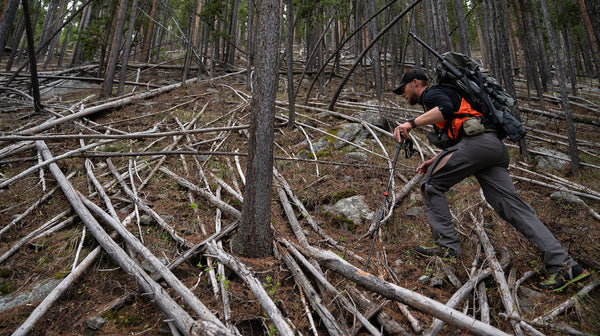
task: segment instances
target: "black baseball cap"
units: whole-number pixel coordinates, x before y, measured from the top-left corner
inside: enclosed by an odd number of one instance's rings
[[[404,73],[401,78],[398,87],[392,91],[396,94],[400,95],[403,93],[403,89],[405,85],[411,82],[415,79],[428,81],[428,77],[426,75],[422,70],[418,69],[413,69]]]

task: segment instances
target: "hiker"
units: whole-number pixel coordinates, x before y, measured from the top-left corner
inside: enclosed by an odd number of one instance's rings
[[[453,89],[441,85],[429,86],[428,78],[423,71],[416,69],[404,73],[397,88],[392,91],[402,96],[411,105],[419,104],[424,107],[425,113],[394,128],[394,138],[401,143],[402,138],[408,139],[410,130],[420,126],[431,125],[448,135],[450,143],[441,144],[442,151],[436,156],[420,164],[415,170],[420,174],[425,175],[420,185],[420,189],[435,244],[433,247],[418,246],[415,250],[420,255],[429,257],[438,256],[447,259],[459,258],[461,250],[458,234],[452,221],[448,203],[444,195],[450,188],[472,174],[476,177],[487,201],[501,217],[512,225],[526,237],[541,253],[545,267],[549,275],[547,279],[535,285],[538,290],[560,292],[569,284],[586,278],[591,274],[572,259],[546,226],[538,219],[532,207],[520,198],[509,175],[508,168],[510,160],[508,150],[499,137],[497,130],[484,128],[475,136],[465,136],[461,126],[461,122],[482,114],[476,111]]]

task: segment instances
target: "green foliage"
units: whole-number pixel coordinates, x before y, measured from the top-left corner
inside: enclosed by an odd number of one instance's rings
[[[264,287],[268,294],[271,298],[274,298],[275,293],[277,290],[281,285],[281,283],[277,281],[278,282],[274,282],[271,276],[267,276],[266,278],[266,282],[264,283],[263,284],[263,288]]]
[[[13,291],[12,286],[13,285],[9,282],[0,285],[0,294],[1,296],[5,296],[9,294]]]

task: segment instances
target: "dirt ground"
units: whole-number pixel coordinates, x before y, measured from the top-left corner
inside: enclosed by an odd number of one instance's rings
[[[350,251],[367,258],[372,238],[358,239],[367,231],[370,222],[344,228],[344,221],[320,210],[324,204],[332,204],[342,195],[362,195],[372,211],[380,209],[389,174],[388,163],[380,156],[370,155],[368,163],[348,164],[343,159],[344,150],[320,153],[319,164],[298,159],[305,136],[300,130],[278,127],[275,132],[275,156],[282,158],[275,164],[295,193],[329,236]],[[158,335],[170,333],[165,316],[128,275],[106,254],[102,255],[67,291],[35,326],[32,335]],[[73,123],[58,126],[47,134],[91,133],[86,127],[105,133],[144,131],[158,125],[161,131],[179,130],[178,120],[185,125],[207,105],[195,128],[249,124],[250,107],[232,88],[245,92],[243,74],[216,81],[204,81]],[[391,218],[383,223],[372,261],[371,272],[386,280],[441,302],[446,302],[457,289],[445,278],[438,288],[422,284],[418,278],[444,273],[433,261],[418,257],[412,250],[417,244],[431,243],[426,217],[406,215],[407,209],[422,206],[414,190],[395,208]],[[482,204],[476,180],[467,178],[447,195],[463,242],[462,258],[448,265],[463,283],[468,280],[478,245],[469,210],[477,214],[482,209],[488,235],[496,249],[507,251],[512,259],[506,273],[520,279],[526,272],[542,268],[542,262],[535,249],[511,226]],[[40,282],[63,278],[70,272],[82,234],[83,224],[77,219],[53,235],[28,242],[0,265],[0,289],[3,296],[28,291]],[[555,201],[549,197],[554,190],[535,184],[520,181],[515,184],[519,192],[574,258],[596,276],[600,266],[600,221],[592,216],[586,205]],[[157,172],[138,194],[183,237],[193,244],[198,244],[215,231],[215,208],[197,195],[190,199],[187,190],[161,172]],[[312,334],[299,287],[282,261],[273,257],[264,260],[240,259],[250,267],[299,335]],[[237,165],[245,172],[246,156],[220,155],[204,156],[168,155],[162,165],[199,186],[205,186],[200,167],[214,193],[217,186],[215,175],[231,185],[243,186]],[[273,326],[250,290],[234,272],[226,272],[232,310],[230,322],[244,335],[275,335]],[[0,227],[4,227],[57,184],[46,169],[43,184],[37,172],[0,191]],[[223,305],[219,296],[215,296],[208,272],[217,263],[206,256],[197,256],[175,269],[174,273],[216,315],[223,320]],[[0,237],[0,253],[5,253],[20,239],[71,206],[59,189],[31,213]],[[590,334],[600,334],[600,291],[596,289],[550,323],[555,326],[566,325]],[[523,282],[519,297],[528,297],[521,304],[523,319],[532,320],[567,300],[591,280],[572,286],[560,294],[530,293],[539,275]],[[197,134],[183,142],[179,150],[190,150],[247,153],[247,141],[243,131]],[[187,250],[153,222],[141,222],[138,227],[134,222],[129,228],[157,257],[172,260]],[[164,150],[174,138],[123,140],[102,146],[94,152],[109,154]],[[57,163],[65,174],[76,173],[70,181],[82,194],[94,193],[84,170],[85,156],[62,159]],[[348,121],[321,112],[298,108],[298,121],[332,133]],[[12,177],[37,161],[37,149],[33,148],[0,160],[1,178]],[[0,114],[0,132],[11,135],[17,128],[40,123],[50,115],[28,115],[26,110]],[[0,313],[0,335],[10,335],[36,307],[35,303],[17,307]],[[489,277],[486,282],[493,326],[512,333],[510,325],[500,313],[504,311],[496,282]],[[110,158],[121,173],[131,167],[139,170],[134,179],[138,186],[156,163],[155,159],[148,169],[144,164],[152,155]],[[569,166],[551,173],[596,190],[600,184],[598,168],[584,167],[579,178],[571,176]],[[295,240],[275,191],[272,206],[272,223],[278,235]],[[394,182],[398,190],[415,175],[414,169],[422,159],[418,154],[409,159],[400,158]],[[337,111],[349,115],[364,112],[369,96],[347,92],[340,99],[359,104],[354,107],[342,104]],[[117,184],[109,192],[122,221],[132,210],[132,204]],[[49,140],[45,141],[55,156],[81,146],[77,140]],[[106,167],[106,157],[91,157],[95,173],[103,185],[114,179]],[[390,302],[382,308],[407,330],[417,335],[395,302]],[[71,106],[91,93],[85,92],[63,97],[48,105],[58,113],[66,113],[57,106]],[[299,219],[312,245],[333,250],[299,215]],[[353,320],[331,296],[325,296],[324,303],[351,327]],[[597,126],[582,125],[579,130],[584,139],[595,143],[600,142]],[[330,282],[340,290],[356,284],[326,269]],[[386,117],[403,118],[413,112],[388,106],[378,108]],[[88,231],[83,244],[80,260],[98,245]],[[458,309],[476,315],[476,297],[470,296]],[[430,315],[410,309],[423,328],[427,328],[433,319]],[[90,318],[101,316],[107,321],[99,330],[92,330],[87,323]],[[224,190],[222,199],[241,211],[241,202]],[[387,152],[393,154],[395,145],[391,137],[381,136]],[[114,301],[130,293],[135,295],[117,307],[106,310]],[[587,206],[600,212],[600,201],[584,198]],[[461,335],[465,332],[446,326],[442,335]],[[375,302],[381,302],[381,295],[359,288]],[[562,335],[565,331],[539,327],[547,335]],[[327,333],[318,317],[313,314],[319,334]],[[223,227],[236,220],[223,214]],[[306,127],[306,132],[314,139],[322,135]],[[512,168],[510,173],[527,177],[535,177]],[[371,142],[371,151],[382,152],[376,142]],[[223,240],[224,248],[229,251],[230,235]],[[405,103],[390,95],[391,100],[405,108]],[[286,100],[283,87],[278,94],[278,100]],[[589,163],[598,164],[600,160],[586,156]],[[345,255],[346,260],[362,268],[354,259]],[[424,130],[417,130],[415,134],[424,140]],[[543,146],[558,148],[557,140]],[[395,277],[383,266],[385,262],[390,265]],[[105,205],[98,197],[91,197],[96,204]],[[510,148],[516,164],[517,149]],[[537,170],[531,158],[528,169]],[[328,103],[325,99],[313,103]],[[177,297],[170,288],[166,291]],[[576,113],[590,113],[582,109]]]

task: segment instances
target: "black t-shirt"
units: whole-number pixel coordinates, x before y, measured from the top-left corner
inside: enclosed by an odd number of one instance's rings
[[[422,94],[418,103],[427,111],[437,106],[440,110],[445,120],[452,119],[455,113],[460,109],[462,98],[457,92],[450,88],[438,85],[427,88]]]

